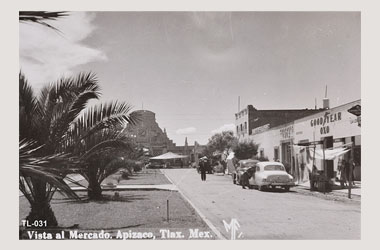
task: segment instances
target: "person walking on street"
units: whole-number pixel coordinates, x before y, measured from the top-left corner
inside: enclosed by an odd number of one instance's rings
[[[342,160],[341,173],[341,178],[340,183],[341,181],[341,186],[343,187],[347,186],[347,181],[349,178],[348,179],[349,170],[349,166],[348,162],[344,159]]]
[[[206,181],[206,166],[205,162],[206,163],[204,159],[201,159],[201,161],[199,163],[200,166],[199,167],[201,176],[201,180],[204,181]]]

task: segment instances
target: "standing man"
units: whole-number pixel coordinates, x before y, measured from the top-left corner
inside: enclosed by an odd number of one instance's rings
[[[351,181],[352,185],[356,186],[355,185],[355,181],[354,183],[355,178],[354,174],[355,168],[356,165],[354,160],[351,158],[349,161],[349,180]]]
[[[206,181],[206,166],[205,161],[204,159],[200,159],[199,166],[200,171],[201,175],[201,179],[202,181]]]

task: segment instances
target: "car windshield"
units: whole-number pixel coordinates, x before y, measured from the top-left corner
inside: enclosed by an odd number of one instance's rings
[[[283,171],[285,170],[283,166],[279,165],[268,165],[264,167],[264,171]]]

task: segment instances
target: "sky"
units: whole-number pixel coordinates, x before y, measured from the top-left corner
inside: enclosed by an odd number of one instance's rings
[[[64,76],[72,76],[82,72],[94,72],[98,77],[103,94],[100,101],[120,100],[130,103],[135,110],[146,109],[154,112],[159,125],[177,145],[183,145],[186,136],[190,145],[197,141],[204,145],[213,133],[234,129],[235,114],[238,110],[238,95],[241,109],[250,104],[259,109],[291,109],[314,108],[317,98],[317,106],[321,108],[327,84],[331,108],[361,98],[361,45],[360,12],[70,12],[69,16],[50,22],[60,33],[40,25],[20,23],[20,33],[19,48],[21,69],[37,92],[46,83],[53,82]]]

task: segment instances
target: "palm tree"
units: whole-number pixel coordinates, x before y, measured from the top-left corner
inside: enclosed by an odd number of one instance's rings
[[[53,226],[57,225],[57,221],[51,208],[49,202],[53,194],[57,190],[71,198],[78,199],[80,198],[71,190],[62,177],[62,173],[66,171],[64,167],[70,166],[70,160],[64,154],[58,154],[42,157],[35,156],[34,152],[40,148],[35,146],[35,142],[22,140],[19,144],[19,188],[20,190],[31,205],[32,210],[26,219],[31,222],[41,219],[41,214],[44,214],[49,226]],[[38,193],[43,193],[47,196],[35,195]],[[39,185],[45,183],[45,186]],[[40,179],[40,182],[35,181]],[[40,190],[45,188],[45,191]]]
[[[101,199],[102,195],[102,190],[100,185],[105,178],[113,174],[121,167],[127,167],[126,162],[132,154],[134,148],[123,134],[120,127],[130,124],[135,124],[139,118],[133,113],[130,114],[131,106],[125,103],[111,102],[112,103],[103,104],[89,108],[73,125],[71,130],[67,135],[66,140],[65,151],[77,156],[81,163],[80,168],[76,170],[85,177],[89,184],[88,191],[88,197],[91,199]]]
[[[80,74],[74,78],[63,78],[58,81],[43,88],[39,96],[35,97],[24,76],[20,73],[19,79],[20,85],[20,141],[35,141],[36,148],[33,152],[33,157],[48,158],[52,161],[56,157],[61,156],[65,158],[66,162],[60,164],[61,168],[53,168],[54,164],[46,164],[45,168],[39,170],[56,177],[60,177],[63,186],[63,179],[67,173],[72,172],[73,166],[88,166],[90,156],[101,153],[116,147],[124,147],[125,143],[120,139],[118,128],[128,123],[134,123],[135,118],[128,114],[132,107],[125,103],[113,102],[92,107],[85,111],[86,106],[91,99],[98,99],[100,95],[99,88],[96,76],[92,73]],[[24,171],[21,176],[20,170],[20,191],[29,191],[28,198],[32,208],[28,218],[37,218],[41,220],[47,220],[49,226],[56,226],[57,222],[53,212],[50,207],[50,202],[57,188],[45,178],[41,178]],[[75,163],[69,164],[68,156],[77,157]],[[61,190],[71,195],[67,188],[60,187]],[[29,187],[24,188],[25,184]]]
[[[26,142],[29,146],[31,141],[36,149],[26,151],[30,158],[35,159],[48,160],[49,163],[44,162],[43,167],[38,169],[40,174],[53,175],[56,179],[61,178],[61,184],[60,189],[70,196],[73,196],[69,189],[63,187],[64,183],[63,180],[70,166],[67,161],[57,165],[55,158],[58,157],[68,159],[68,157],[62,154],[62,145],[64,141],[64,136],[67,132],[72,124],[85,107],[89,100],[98,98],[100,94],[96,77],[92,74],[80,74],[75,78],[64,78],[54,84],[50,84],[42,89],[41,93],[37,98],[34,94],[25,77],[20,72],[19,77],[19,105],[20,121],[19,119],[20,142]],[[50,207],[50,201],[54,193],[57,189],[57,182],[52,182],[47,178],[42,178],[31,172],[31,168],[27,169],[20,166],[20,188],[23,193],[30,192],[25,195],[30,203],[32,209],[27,219],[37,218],[40,220],[47,220],[48,226],[56,226],[57,224],[54,214]],[[33,170],[37,169],[43,161],[34,161]],[[21,163],[22,151],[23,147],[20,146],[20,161]],[[28,188],[23,188],[26,184]]]

